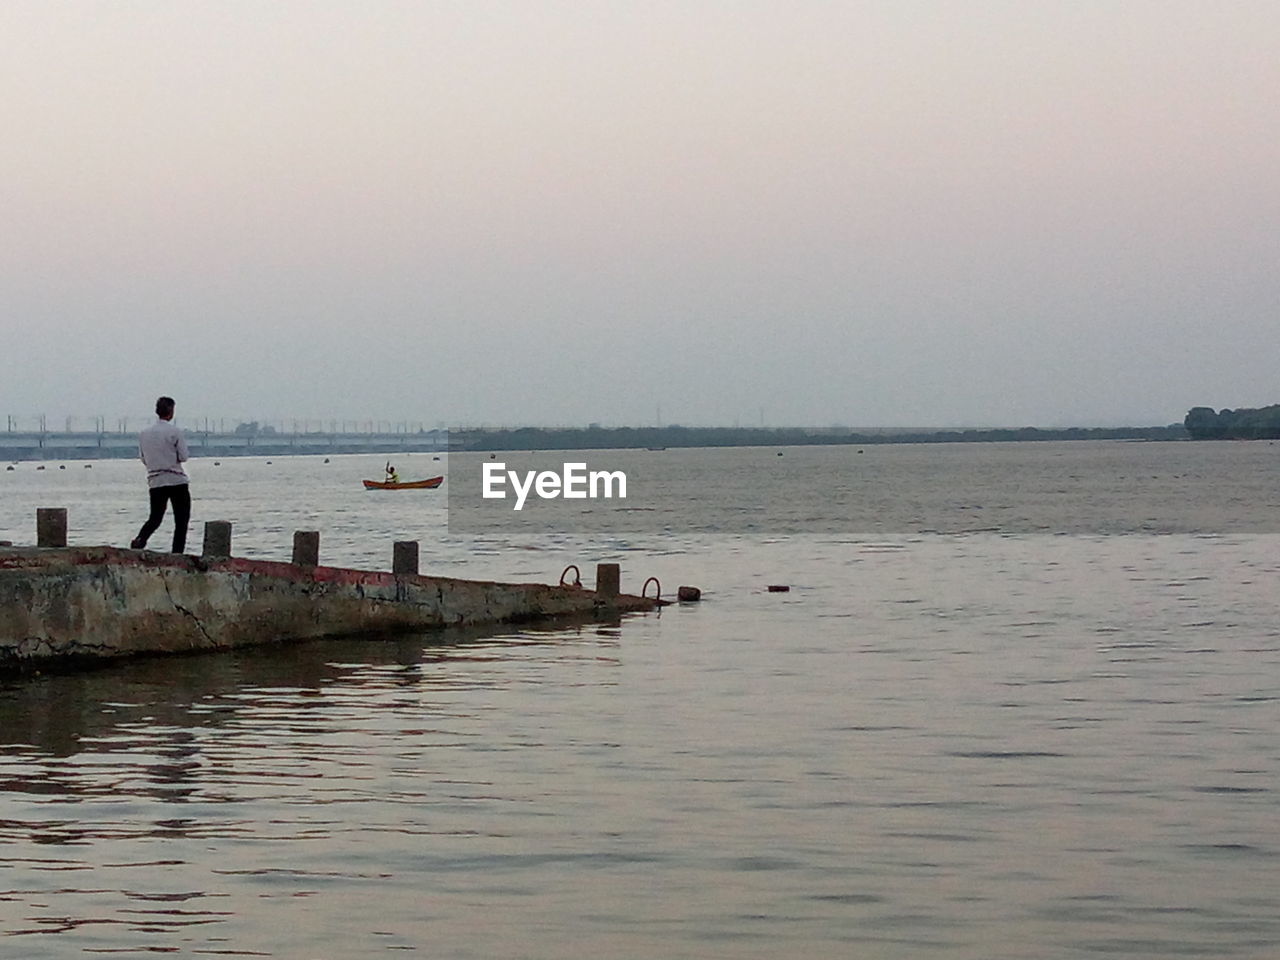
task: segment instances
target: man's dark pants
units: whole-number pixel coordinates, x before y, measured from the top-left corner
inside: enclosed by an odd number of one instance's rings
[[[172,552],[181,554],[184,550],[191,506],[190,492],[187,484],[172,485],[150,488],[149,492],[150,504],[150,514],[131,545],[135,549],[144,548],[147,541],[160,525],[164,516],[167,504],[172,502],[175,525]]]

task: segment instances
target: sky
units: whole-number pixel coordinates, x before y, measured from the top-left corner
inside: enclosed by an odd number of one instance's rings
[[[371,420],[457,425],[554,425],[1051,426],[1173,423],[1192,406],[1248,407],[1280,402],[1280,5],[1270,0],[1045,0],[375,0],[5,0],[0,11],[0,414],[146,419],[158,393],[178,398],[178,418]]]

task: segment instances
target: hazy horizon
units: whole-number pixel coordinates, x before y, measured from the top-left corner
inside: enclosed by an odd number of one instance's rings
[[[237,427],[253,424],[285,434],[294,432],[409,433],[444,430],[509,430],[666,429],[670,428],[744,430],[797,430],[863,433],[906,433],[942,431],[1022,429],[1029,428],[1051,431],[1075,429],[1115,429],[1165,427],[1181,424],[1183,417],[1160,422],[1068,423],[974,423],[896,424],[715,422],[613,422],[593,421],[571,422],[488,422],[445,423],[440,421],[337,417],[328,418],[254,417],[248,419],[175,414],[174,423],[185,431],[234,432]],[[76,433],[93,432],[100,428],[107,433],[136,432],[155,421],[153,414],[148,416],[112,417],[45,417],[44,431],[51,433]],[[4,429],[12,433],[38,433],[41,429],[39,416],[20,418],[10,416]]]
[[[156,394],[177,397],[180,416],[489,424],[713,424],[1166,425],[1194,406],[1259,407],[1278,401],[1275,370],[1280,148],[1280,4],[1248,0],[1213,9],[1196,0],[1124,3],[906,0],[569,3],[249,0],[12,0],[0,6],[0,116],[9,132],[0,153],[0,321],[5,335],[0,410],[17,417],[147,419]]]

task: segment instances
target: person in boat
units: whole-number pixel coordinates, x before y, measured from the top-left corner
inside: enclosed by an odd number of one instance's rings
[[[399,483],[399,478],[395,467],[388,462],[387,463],[385,468],[386,474],[386,482],[393,483]]]
[[[189,458],[188,447],[182,432],[172,423],[176,401],[164,395],[156,402],[157,421],[139,434],[139,455],[146,468],[149,493],[149,516],[130,545],[132,549],[144,549],[149,538],[161,524],[168,504],[173,505],[174,523],[172,553],[184,552],[191,507],[188,476],[181,465]]]

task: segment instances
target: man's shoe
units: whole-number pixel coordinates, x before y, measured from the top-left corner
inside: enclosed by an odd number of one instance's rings
[[[145,548],[145,541],[140,538],[134,538],[129,545],[131,549],[139,550]]]

